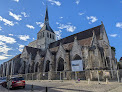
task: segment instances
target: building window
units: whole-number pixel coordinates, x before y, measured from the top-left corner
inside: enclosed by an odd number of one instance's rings
[[[49,33],[47,33],[47,37],[49,38]]]
[[[50,33],[50,37],[51,39],[51,35]]]
[[[54,35],[52,35],[53,40],[54,39]]]
[[[44,36],[44,31],[43,33],[43,38]]]
[[[42,37],[42,32],[40,37],[41,39]]]

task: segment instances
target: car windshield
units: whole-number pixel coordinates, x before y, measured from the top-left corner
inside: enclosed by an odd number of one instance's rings
[[[24,80],[24,78],[20,77],[15,77],[17,78],[12,78],[13,82],[14,81]]]

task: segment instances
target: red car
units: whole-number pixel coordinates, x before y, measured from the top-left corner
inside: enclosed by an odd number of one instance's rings
[[[6,87],[9,89],[17,87],[21,87],[25,88],[25,81],[23,77],[10,77],[12,78],[8,79]]]

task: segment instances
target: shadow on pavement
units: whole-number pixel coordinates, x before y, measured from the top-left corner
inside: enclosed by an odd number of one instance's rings
[[[55,88],[57,89],[61,89],[66,90],[63,92],[68,91],[70,91],[68,92],[72,91],[85,92],[94,92],[92,91],[83,90],[73,89],[61,88]]]
[[[46,92],[46,87],[39,86],[35,85],[34,84],[32,89],[32,85],[26,84],[25,88],[19,87],[11,89],[10,91],[15,92],[26,92],[24,91],[29,92],[33,92],[31,91],[37,92],[35,91],[40,92]],[[47,88],[48,92],[62,92],[64,91],[59,91],[52,89],[51,88],[51,87],[49,87]],[[54,87],[52,87],[52,88],[53,88]]]

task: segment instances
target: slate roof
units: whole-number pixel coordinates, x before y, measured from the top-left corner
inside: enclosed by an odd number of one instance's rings
[[[50,26],[48,25],[50,24],[44,24],[44,25],[38,33],[42,31],[46,31],[45,30],[55,33],[54,32]]]
[[[60,43],[63,45],[67,45],[63,47],[66,48],[66,47],[71,48],[72,46],[72,44],[70,43],[74,42],[74,37],[77,37],[77,39],[79,43],[81,46],[88,45],[88,47],[91,43],[92,38],[93,34],[93,29],[98,40],[100,37],[100,29],[101,25],[98,26],[87,30],[86,30],[72,35],[64,38],[60,40],[54,42],[49,45],[49,48],[52,49],[60,45]]]
[[[17,55],[8,61],[6,62],[8,62],[14,59],[20,58],[21,54],[19,54]]]
[[[45,18],[45,22],[47,20],[49,20],[48,13],[48,8],[46,8]]]
[[[32,60],[34,60],[36,56],[37,52],[38,50],[41,56],[45,56],[46,51],[43,51],[40,49],[27,46],[25,46],[26,49],[29,54],[31,53],[32,55]]]

